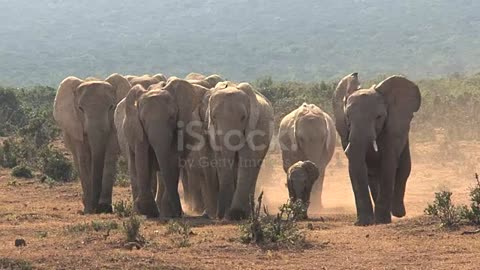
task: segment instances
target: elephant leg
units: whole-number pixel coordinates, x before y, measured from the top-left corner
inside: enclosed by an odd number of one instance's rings
[[[411,171],[411,160],[409,146],[408,142],[400,157],[399,166],[396,172],[394,191],[392,203],[392,212],[393,216],[398,217],[405,217],[406,213],[404,202],[404,196],[406,187],[406,183]]]
[[[112,195],[115,178],[117,161],[118,157],[118,153],[115,148],[116,140],[109,140],[109,144],[106,151],[104,166],[103,174],[102,187],[99,203],[97,210],[97,213],[113,213],[112,204]]]
[[[156,205],[151,187],[151,174],[152,168],[150,160],[152,153],[150,153],[150,148],[148,143],[144,141],[135,145],[135,162],[137,174],[138,186],[138,196],[135,201],[136,206],[139,213],[148,217],[159,217],[159,212]]]
[[[128,158],[127,163],[128,161],[128,167],[130,178],[132,193],[133,203],[136,199],[138,195],[138,188],[137,175],[135,159],[135,154],[133,150],[128,149]]]
[[[393,195],[395,178],[397,166],[393,153],[387,153],[383,157],[381,163],[378,197],[375,204],[375,222],[378,224],[384,224],[391,223],[391,215],[392,199]]]
[[[314,199],[318,204],[320,209],[324,208],[323,207],[322,198],[323,190],[323,186],[325,173],[325,169],[319,168],[319,176],[315,181],[313,184],[312,193],[317,197]]]

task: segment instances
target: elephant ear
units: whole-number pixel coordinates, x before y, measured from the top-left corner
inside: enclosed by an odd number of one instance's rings
[[[403,136],[410,128],[410,123],[413,117],[413,113],[418,111],[421,105],[421,95],[418,86],[413,82],[402,76],[395,75],[388,78],[374,87],[375,90],[383,95],[388,109],[387,115],[388,114],[385,127],[390,134],[394,135]]]
[[[314,162],[308,160],[303,162],[302,166],[305,170],[307,173],[309,177],[309,180],[312,181],[312,182],[308,184],[313,184],[313,180],[314,182],[319,176],[319,170],[317,166]]]
[[[335,90],[332,102],[332,106],[334,111],[335,123],[336,128],[342,140],[342,145],[345,149],[348,136],[348,128],[345,119],[344,105],[349,96],[360,88],[360,85],[358,77],[358,73],[353,73],[344,77],[338,84]]]
[[[246,83],[241,83],[237,85],[237,89],[238,89],[246,93],[249,98],[249,103],[250,103],[248,123],[247,125],[246,134],[248,134],[252,131],[255,130],[260,116],[260,108],[259,103],[257,99],[257,95],[253,88],[250,84]]]
[[[65,79],[61,82],[57,91],[54,103],[54,109],[53,114],[55,120],[62,130],[75,139],[79,141],[83,141],[83,132],[82,121],[80,120],[79,113],[77,110],[77,106],[75,96],[75,92],[79,85],[83,83],[81,79],[71,76]]]
[[[147,92],[142,85],[134,85],[129,91],[125,99],[125,118],[123,128],[126,137],[129,144],[133,145],[137,142],[142,142],[145,137],[142,125],[140,121],[138,105],[140,97]]]
[[[117,73],[114,73],[104,80],[107,82],[111,84],[115,90],[115,96],[116,94],[115,101],[117,105],[123,98],[125,98],[131,88],[131,86],[129,82],[126,78],[121,75]]]

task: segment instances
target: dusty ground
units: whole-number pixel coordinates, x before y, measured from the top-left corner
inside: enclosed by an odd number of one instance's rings
[[[124,247],[124,235],[121,228],[122,220],[113,215],[101,215],[83,216],[77,212],[82,209],[80,201],[81,194],[79,182],[50,186],[35,180],[14,180],[6,170],[0,171],[0,268],[5,267],[7,259],[28,261],[34,268],[45,269],[224,269],[478,269],[480,264],[480,235],[460,235],[464,228],[458,231],[447,231],[438,227],[431,219],[423,217],[423,210],[428,202],[432,201],[434,192],[446,188],[454,192],[456,203],[466,202],[468,190],[474,184],[473,173],[479,169],[477,154],[480,148],[478,143],[466,143],[446,144],[441,142],[417,144],[413,148],[413,170],[408,185],[406,199],[407,217],[388,225],[365,227],[352,226],[354,219],[354,204],[346,166],[347,162],[339,150],[328,168],[325,181],[324,198],[325,209],[312,209],[310,215],[312,219],[299,225],[304,229],[309,246],[301,250],[264,250],[252,245],[244,245],[238,241],[238,224],[191,218],[186,219],[193,227],[189,247],[180,248],[175,236],[167,235],[165,221],[151,220],[143,222],[142,233],[149,243],[141,250],[129,250]],[[272,211],[286,201],[287,195],[278,152],[270,155],[260,176],[261,190],[265,191],[265,201]],[[74,229],[93,221],[115,221],[120,228],[109,232],[89,230],[81,232]],[[126,200],[130,198],[129,188],[115,187],[115,200]],[[27,246],[23,247],[14,247],[16,238],[25,238]]]

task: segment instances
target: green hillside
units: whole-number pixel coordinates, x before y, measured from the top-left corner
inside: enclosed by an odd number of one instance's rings
[[[140,1],[116,1],[108,0],[90,1],[42,0],[38,1],[16,0],[0,0],[0,85],[21,85],[43,84],[55,86],[67,75],[102,77],[113,72],[140,74],[161,72],[170,75],[181,75],[193,71],[208,73],[219,73],[234,80],[251,80],[270,74],[274,80],[331,80],[353,71],[360,71],[363,78],[376,76],[380,74],[401,73],[416,78],[424,78],[452,73],[474,73],[480,71],[480,2],[464,0],[399,1],[383,0],[302,0],[298,1],[280,0],[228,0]]]

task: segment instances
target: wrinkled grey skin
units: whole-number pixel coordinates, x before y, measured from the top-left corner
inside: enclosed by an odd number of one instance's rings
[[[116,163],[119,152],[116,132],[113,122],[113,116],[116,105],[126,94],[130,86],[127,80],[118,74],[113,74],[104,81],[92,80],[86,81],[73,77],[69,77],[62,81],[58,89],[54,104],[54,117],[57,123],[62,130],[66,147],[72,152],[75,167],[79,173],[83,194],[84,213],[90,214],[95,213],[112,212],[112,193],[114,181]]]
[[[317,197],[315,201],[321,204],[323,185],[326,167],[332,158],[334,152],[336,139],[336,132],[333,121],[328,114],[327,114],[317,106],[313,104],[304,103],[284,117],[280,123],[279,132],[279,141],[281,146],[283,166],[285,172],[287,173],[290,166],[299,161],[311,160],[317,166],[319,171],[318,176],[312,183],[314,192]]]
[[[210,141],[215,153],[215,160],[219,184],[217,208],[217,217],[235,220],[246,218],[250,215],[250,198],[254,193],[260,168],[271,141],[273,126],[273,108],[267,99],[257,92],[247,83],[236,84],[229,82],[222,82],[217,84],[210,97],[207,111],[208,127]]]
[[[299,200],[308,205],[310,201],[310,197],[312,189],[314,183],[317,179],[319,175],[319,170],[317,166],[312,162],[308,160],[304,161],[299,161],[291,166],[289,168],[287,172],[287,187],[289,192],[289,196],[292,202]]]
[[[349,160],[349,172],[355,197],[357,212],[357,220],[356,225],[365,225],[391,223],[391,215],[398,217],[405,216],[404,196],[406,183],[411,170],[411,163],[408,137],[413,113],[419,110],[421,103],[421,96],[418,87],[412,82],[401,76],[393,76],[374,86],[369,89],[358,89],[358,73],[353,73],[342,79],[335,92],[333,103],[338,132],[341,137],[342,145]],[[375,210],[370,197],[370,193],[374,201]]]

